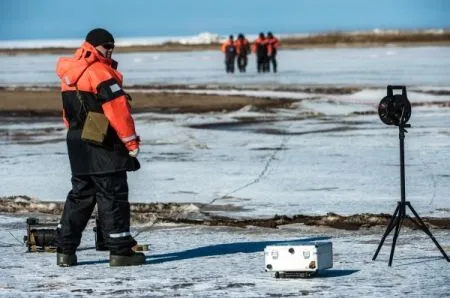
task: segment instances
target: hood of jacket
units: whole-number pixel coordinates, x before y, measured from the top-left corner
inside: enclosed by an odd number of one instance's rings
[[[63,57],[59,59],[57,63],[56,72],[59,78],[65,82],[68,86],[74,86],[82,75],[86,70],[89,66],[96,62],[103,63],[112,66],[116,62],[109,58],[103,57],[89,42],[84,42],[79,49],[76,50],[74,56],[70,57]]]

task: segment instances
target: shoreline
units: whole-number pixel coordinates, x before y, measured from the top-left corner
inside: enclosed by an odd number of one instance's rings
[[[240,89],[232,86],[186,85],[136,85],[125,88],[133,99],[131,105],[134,114],[146,113],[150,112],[167,114],[224,112],[235,111],[247,106],[253,106],[261,110],[277,108],[289,108],[293,102],[299,101],[299,99],[279,97],[267,97],[255,95],[237,94],[216,94],[196,92],[189,92],[194,90],[215,91]],[[62,105],[60,89],[55,87],[0,87],[0,117],[7,118],[61,117]],[[282,91],[308,93],[313,97],[319,94],[339,95],[352,94],[361,91],[364,87],[350,86],[283,86],[262,88],[246,86],[245,90],[268,91]],[[430,102],[415,102],[412,106],[437,105],[446,108],[450,107],[450,102],[442,99]],[[445,96],[450,95],[450,90],[411,90],[419,93],[437,96]]]
[[[157,93],[129,92],[133,100],[131,104],[134,114],[149,112],[168,113],[202,113],[227,111],[240,109],[248,105],[252,105],[261,108],[280,108],[287,107],[294,101],[289,99],[273,99],[235,95],[217,95],[163,92]],[[58,87],[45,89],[32,89],[20,88],[16,89],[0,88],[0,116],[5,117],[32,117],[36,116],[47,117],[60,117],[62,112],[62,107],[61,94]]]
[[[185,203],[172,202],[168,203],[142,203],[130,202],[131,219],[133,224],[139,224],[152,223],[152,227],[156,222],[163,223],[231,227],[244,228],[252,226],[275,229],[285,225],[300,224],[312,227],[328,227],[340,230],[352,230],[369,229],[387,225],[392,215],[381,213],[376,214],[370,213],[360,213],[348,215],[342,215],[331,212],[321,215],[298,214],[289,216],[285,215],[275,215],[271,217],[265,217],[245,218],[217,215],[213,212],[227,210],[232,211],[233,206],[227,205],[213,205],[193,202]],[[14,196],[0,197],[0,214],[12,216],[37,216],[57,217],[61,215],[65,201],[41,201],[24,195]],[[450,230],[450,217],[432,217],[422,217],[424,222],[436,229]],[[413,221],[408,220],[403,223],[404,227],[412,228],[416,227]],[[198,209],[194,212],[186,212],[186,208],[190,208],[193,204]]]
[[[319,34],[303,37],[280,37],[281,50],[286,49],[292,50],[294,49],[325,48],[351,48],[388,47],[441,46],[450,46],[450,30],[445,30],[441,33],[409,31],[401,32],[365,33],[333,33]],[[180,42],[167,42],[160,44],[146,45],[116,46],[115,53],[156,52],[181,52],[204,51],[215,50],[219,51],[221,44],[218,42],[199,44],[184,44]],[[43,47],[41,48],[0,48],[0,55],[41,54],[71,54],[77,49],[72,47]],[[254,41],[250,40],[251,44]]]

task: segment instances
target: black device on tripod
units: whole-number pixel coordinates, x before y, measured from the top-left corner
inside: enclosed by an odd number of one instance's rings
[[[395,228],[389,261],[389,266],[391,266],[394,254],[396,242],[404,219],[407,218],[431,238],[446,260],[450,262],[449,258],[418,214],[414,209],[409,201],[405,201],[405,176],[404,153],[404,139],[407,132],[405,128],[412,127],[407,123],[411,115],[411,106],[408,100],[405,86],[393,86],[389,85],[387,88],[387,96],[382,99],[378,107],[378,111],[381,121],[388,125],[395,125],[399,127],[400,151],[400,167],[401,189],[401,201],[398,202],[397,206],[375,253],[372,260],[375,260],[386,238],[393,229]],[[401,89],[403,93],[394,95],[392,91],[396,89]],[[413,213],[415,218],[410,217],[406,214],[407,208]]]

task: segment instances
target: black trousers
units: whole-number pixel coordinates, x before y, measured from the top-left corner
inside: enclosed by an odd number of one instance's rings
[[[234,73],[235,67],[235,56],[226,56],[225,59],[226,72],[229,73]]]
[[[269,57],[266,55],[259,55],[261,56],[257,56],[257,72],[268,72],[270,71],[269,66]]]
[[[100,228],[105,236],[104,240],[113,255],[127,255],[131,253],[131,249],[136,243],[130,233],[130,205],[128,199],[128,193],[127,174],[124,170],[120,172],[98,175],[72,176],[72,189],[69,193],[66,200],[63,213],[57,233],[57,240],[58,252],[70,254],[75,252],[80,243],[83,232],[93,212],[95,205],[98,204],[98,216]]]
[[[271,63],[273,68],[273,72],[277,72],[277,63],[276,56],[277,52],[275,48],[269,58],[269,72],[270,70],[270,63]]]
[[[237,62],[239,71],[242,72],[246,72],[246,68],[248,61],[247,55],[239,55],[237,58]]]

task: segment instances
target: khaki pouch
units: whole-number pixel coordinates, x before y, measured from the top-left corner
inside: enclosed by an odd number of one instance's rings
[[[104,114],[90,111],[87,114],[85,122],[83,128],[81,138],[84,141],[92,143],[99,145],[103,144],[103,142],[107,134],[109,124],[108,120]]]

